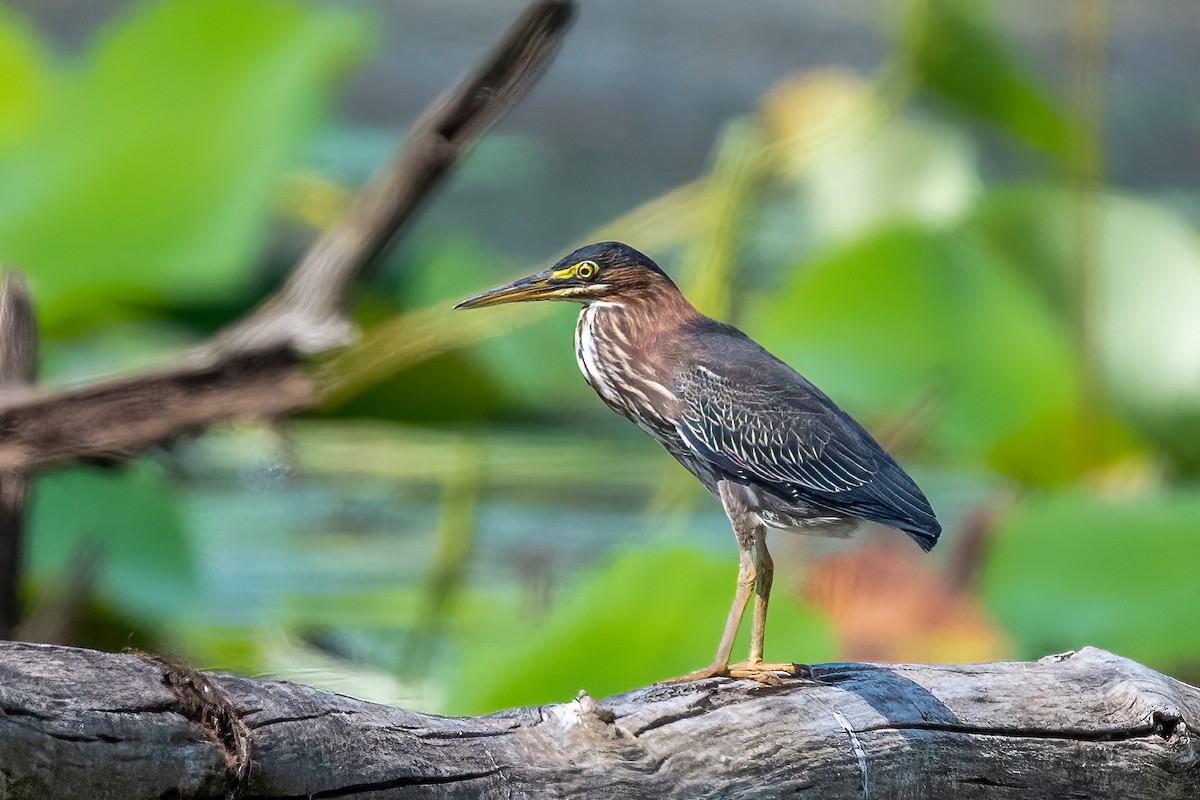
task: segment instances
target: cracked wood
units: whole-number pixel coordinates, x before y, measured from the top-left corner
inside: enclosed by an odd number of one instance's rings
[[[691,798],[1048,798],[1081,797],[1200,798],[1200,690],[1094,647],[1028,664],[918,665],[837,664],[813,667],[813,680],[793,679],[776,686],[719,679],[690,684],[650,687],[598,701],[582,694],[573,701],[473,718],[442,718],[369,703],[292,684],[200,673],[140,657],[42,645],[0,644],[0,798],[26,798],[328,798],[686,797]],[[231,785],[231,752],[240,751],[242,734],[250,756],[247,770],[234,758],[235,785]]]

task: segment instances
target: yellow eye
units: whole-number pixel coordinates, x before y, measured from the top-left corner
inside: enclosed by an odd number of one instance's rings
[[[575,268],[575,273],[578,278],[585,280],[590,280],[596,275],[598,268],[595,262],[589,260],[578,263]]]

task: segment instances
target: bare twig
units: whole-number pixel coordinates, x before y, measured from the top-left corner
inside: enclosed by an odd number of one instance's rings
[[[525,95],[552,59],[573,15],[571,0],[539,0],[531,4],[495,50],[487,55],[466,79],[435,102],[422,114],[393,163],[360,193],[347,218],[324,234],[302,259],[280,292],[249,316],[170,366],[124,378],[104,380],[78,388],[0,398],[0,472],[31,472],[74,461],[123,456],[228,419],[243,416],[274,417],[311,406],[317,399],[315,384],[301,365],[302,356],[341,346],[351,339],[351,326],[344,312],[349,287],[365,266],[374,260],[434,191],[473,142]]]

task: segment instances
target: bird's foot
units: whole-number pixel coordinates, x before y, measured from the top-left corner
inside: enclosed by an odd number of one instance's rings
[[[715,677],[730,677],[730,668],[726,665],[715,664],[693,671],[681,676],[661,681],[662,684],[675,684],[703,680]]]
[[[784,676],[794,676],[798,674],[798,665],[791,663],[766,663],[756,659],[749,659],[730,666],[727,673],[730,677],[751,679],[767,685],[780,685]]]
[[[757,660],[747,660],[730,666],[714,664],[678,677],[662,681],[663,684],[672,684],[703,680],[715,677],[725,677],[751,679],[767,685],[780,685],[784,676],[795,676],[801,673],[802,666],[792,663],[767,663]]]

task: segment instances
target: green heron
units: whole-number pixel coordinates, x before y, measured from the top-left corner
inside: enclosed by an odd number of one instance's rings
[[[721,501],[739,545],[740,563],[735,596],[712,664],[676,680],[726,676],[772,680],[777,673],[795,674],[796,665],[763,663],[763,639],[774,566],[765,543],[765,528],[844,536],[861,519],[903,530],[927,552],[935,545],[941,529],[930,504],[915,483],[863,428],[806,379],[735,328],[703,316],[686,299],[673,281],[647,256],[622,243],[608,242],[582,247],[544,271],[469,298],[455,308],[474,308],[521,301],[560,300],[582,303],[575,336],[577,361],[587,382],[608,406],[651,435]],[[730,666],[730,651],[751,592],[755,598],[748,660]]]

